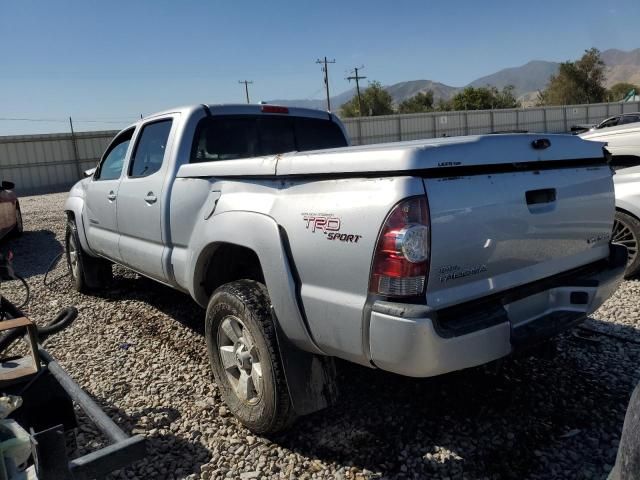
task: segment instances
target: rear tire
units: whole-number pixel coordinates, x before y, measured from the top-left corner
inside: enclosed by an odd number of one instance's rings
[[[628,260],[625,272],[625,278],[629,278],[637,275],[640,271],[640,256],[638,253],[638,249],[640,242],[640,221],[636,218],[626,213],[620,211],[616,211],[611,242],[620,244],[626,247],[628,252]]]
[[[65,240],[65,244],[66,248],[65,252],[67,264],[72,283],[76,291],[83,293],[87,293],[92,289],[98,289],[104,287],[112,278],[112,267],[111,263],[103,259],[89,256],[82,248],[79,238],[76,225],[74,219],[69,219],[67,225]]]
[[[257,434],[273,434],[289,426],[295,418],[278,349],[275,327],[270,312],[270,302],[266,288],[263,284],[250,280],[240,280],[223,285],[214,292],[207,307],[205,332],[211,368],[225,403],[242,424]]]

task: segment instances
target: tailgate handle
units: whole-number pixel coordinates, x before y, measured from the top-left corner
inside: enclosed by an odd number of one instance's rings
[[[556,188],[549,188],[547,189],[530,190],[525,193],[527,205],[543,204],[555,202],[556,198]]]

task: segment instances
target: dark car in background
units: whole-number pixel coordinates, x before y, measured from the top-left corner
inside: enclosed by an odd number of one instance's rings
[[[2,181],[0,184],[0,238],[4,238],[9,234],[17,236],[21,234],[23,230],[23,225],[19,202],[18,198],[14,190],[15,184],[9,181]]]
[[[575,125],[571,127],[571,132],[575,134],[617,126],[640,122],[640,112],[635,112],[631,113],[626,113],[610,117],[597,124],[587,124]]]

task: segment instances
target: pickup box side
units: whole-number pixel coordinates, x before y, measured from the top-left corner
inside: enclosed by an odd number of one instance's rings
[[[286,232],[301,283],[301,299],[313,338],[324,352],[366,366],[371,366],[368,344],[368,323],[369,283],[372,259],[381,227],[393,206],[407,197],[424,196],[424,187],[420,178],[401,176],[386,178],[360,178],[308,181],[300,179],[284,182],[282,192],[277,195],[271,213]]]
[[[367,303],[371,261],[381,225],[393,206],[404,198],[425,194],[421,178],[396,176],[387,178],[358,178],[311,181],[300,179],[288,181],[260,179],[244,181],[221,177],[208,178],[180,177],[174,184],[171,218],[173,244],[172,261],[176,281],[202,305],[207,305],[210,293],[202,284],[207,274],[205,267],[218,245],[231,244],[251,249],[257,257],[279,321],[288,337],[299,347],[310,352],[334,355],[366,366],[371,366],[368,348],[368,317],[365,313]],[[192,168],[183,167],[178,175],[191,174]]]

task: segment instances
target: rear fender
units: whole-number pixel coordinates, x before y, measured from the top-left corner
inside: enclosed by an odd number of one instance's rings
[[[276,222],[269,216],[257,213],[242,211],[233,211],[216,214],[206,221],[200,222],[192,234],[190,247],[191,255],[187,272],[194,272],[188,288],[193,298],[202,306],[206,306],[209,299],[203,284],[209,257],[216,250],[210,246],[220,243],[233,244],[248,248],[255,252],[260,262],[274,312],[279,326],[288,339],[297,347],[310,353],[323,354],[310,335],[297,298],[297,287],[287,255]]]

